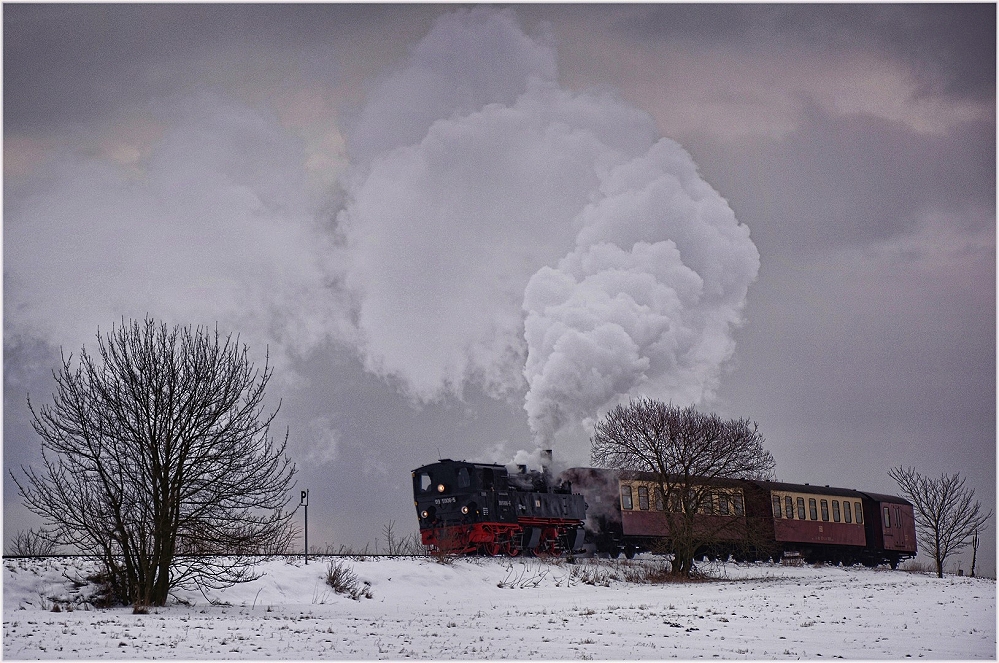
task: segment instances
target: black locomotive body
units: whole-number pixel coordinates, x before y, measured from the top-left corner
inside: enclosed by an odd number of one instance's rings
[[[454,553],[476,553],[490,555],[548,554],[555,555],[580,550],[585,533],[582,527],[586,507],[582,495],[574,494],[567,483],[555,484],[548,472],[529,471],[522,465],[514,473],[502,465],[472,463],[444,459],[413,471],[414,502],[418,515],[422,542],[432,550]]]

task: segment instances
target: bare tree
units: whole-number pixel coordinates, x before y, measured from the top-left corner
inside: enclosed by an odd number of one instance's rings
[[[974,501],[974,490],[965,486],[965,479],[958,473],[951,475],[943,474],[937,479],[921,475],[913,468],[896,467],[889,471],[889,476],[896,481],[905,495],[913,505],[918,542],[933,556],[938,577],[942,578],[945,559],[968,546],[968,539],[981,529],[992,515],[992,511],[982,514],[980,502]]]
[[[765,448],[756,424],[744,419],[724,421],[716,415],[698,412],[693,406],[684,408],[647,398],[631,400],[628,406],[618,405],[596,424],[591,442],[591,456],[595,465],[615,469],[652,473],[663,501],[669,547],[673,555],[673,573],[687,577],[693,569],[693,558],[698,549],[717,540],[721,527],[705,527],[707,519],[697,517],[716,487],[711,483],[721,479],[772,479],[775,463],[772,456]],[[733,523],[732,519],[718,522]]]
[[[251,555],[289,549],[291,532],[288,492],[296,468],[285,454],[287,435],[277,443],[268,433],[277,410],[267,415],[264,408],[265,388],[273,372],[269,365],[256,369],[238,339],[202,328],[168,327],[148,319],[127,323],[98,338],[99,357],[95,358],[82,349],[77,365],[63,354],[61,369],[53,372],[57,387],[52,403],[36,409],[28,398],[34,427],[42,442],[42,467],[22,467],[24,478],[13,477],[26,506],[45,519],[53,540],[99,558],[116,600],[137,605],[164,605],[170,590],[179,587],[218,588],[255,578]]]
[[[43,530],[28,529],[18,531],[15,536],[9,547],[8,554],[14,556],[37,557],[51,555],[55,553],[57,547],[48,533]]]

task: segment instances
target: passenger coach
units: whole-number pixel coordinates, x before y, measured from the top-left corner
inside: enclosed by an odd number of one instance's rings
[[[834,487],[774,482],[735,480],[712,480],[706,498],[697,508],[697,521],[702,530],[712,532],[711,543],[698,551],[698,555],[733,557],[737,559],[779,559],[786,553],[793,553],[807,560],[874,566],[885,562],[895,568],[900,561],[916,555],[915,523],[911,504],[903,498]],[[667,508],[675,510],[679,505],[665,505],[651,474],[574,467],[563,473],[585,497],[588,506],[599,505],[597,511],[587,513],[587,542],[596,553],[632,556],[637,552],[661,549],[669,537],[667,521],[662,512]]]

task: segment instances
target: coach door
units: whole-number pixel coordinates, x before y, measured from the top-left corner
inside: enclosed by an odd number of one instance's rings
[[[881,503],[882,535],[883,533],[884,548],[890,550],[905,549],[905,539],[902,527],[902,517],[900,505],[888,503]]]

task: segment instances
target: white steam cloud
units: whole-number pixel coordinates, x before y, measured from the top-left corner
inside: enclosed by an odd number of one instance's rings
[[[350,161],[334,226],[325,223],[311,188],[306,145],[273,113],[212,95],[160,100],[147,112],[157,131],[140,149],[118,147],[107,155],[69,151],[47,165],[40,176],[5,187],[5,328],[13,336],[27,333],[73,350],[123,316],[211,324],[241,331],[252,346],[270,343],[272,353],[306,354],[331,339],[358,350],[368,370],[395,382],[413,399],[432,402],[476,383],[494,395],[526,393],[525,408],[539,444],[547,448],[560,428],[593,416],[626,395],[641,393],[688,403],[703,400],[716,388],[721,365],[733,354],[732,332],[760,263],[757,250],[723,198],[701,179],[689,155],[674,142],[659,138],[652,118],[609,92],[571,91],[559,87],[551,35],[527,36],[509,12],[480,7],[443,16],[395,73],[383,77],[350,130],[328,129],[347,138]]]
[[[560,427],[590,417],[627,394],[643,393],[684,402],[702,401],[716,388],[721,365],[733,354],[732,328],[740,322],[747,289],[759,270],[759,253],[723,198],[701,179],[690,156],[675,142],[657,138],[651,117],[611,95],[561,90],[556,81],[555,55],[546,38],[528,39],[508,13],[473,9],[442,18],[401,70],[384,80],[361,117],[352,144],[357,162],[348,189],[349,202],[339,218],[350,260],[347,282],[355,302],[358,338],[368,370],[395,379],[412,398],[429,402],[474,381],[496,394],[527,387],[525,408],[539,444],[549,444]]]
[[[692,159],[676,143],[664,139],[655,144],[647,154],[616,167],[602,182],[598,201],[587,206],[577,219],[581,228],[575,250],[560,260],[556,268],[543,267],[529,280],[524,301],[528,355],[524,373],[530,385],[525,404],[533,430],[542,439],[550,439],[564,423],[590,417],[599,409],[625,395],[648,394],[684,403],[699,403],[716,388],[720,366],[735,350],[730,330],[738,324],[749,284],[756,278],[760,257],[749,237],[748,228],[737,223],[727,203],[699,177]]]

